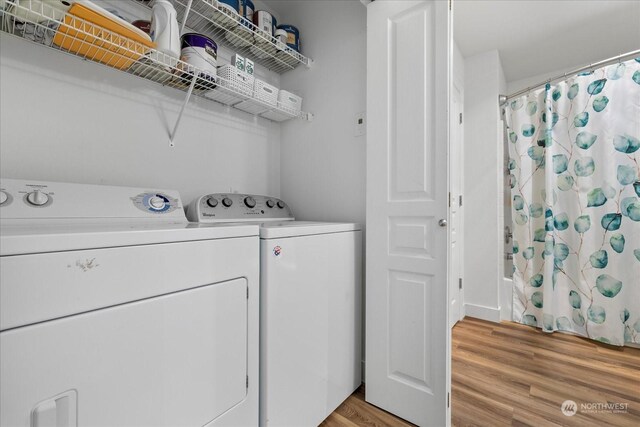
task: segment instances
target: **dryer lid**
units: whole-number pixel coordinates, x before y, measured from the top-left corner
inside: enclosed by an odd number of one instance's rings
[[[361,230],[360,224],[350,223],[311,222],[305,221],[283,221],[281,222],[266,222],[261,224],[260,231],[260,238],[265,239],[294,237],[335,233],[351,232]]]

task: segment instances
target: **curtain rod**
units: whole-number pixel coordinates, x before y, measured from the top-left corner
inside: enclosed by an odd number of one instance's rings
[[[579,74],[583,72],[608,65],[625,60],[640,57],[640,50],[636,50],[631,52],[613,57],[602,61],[597,62],[563,74],[546,80],[541,83],[513,93],[507,96],[503,95],[499,96],[500,105],[504,105],[508,100],[527,93],[532,90],[546,85],[547,84],[572,76]]]

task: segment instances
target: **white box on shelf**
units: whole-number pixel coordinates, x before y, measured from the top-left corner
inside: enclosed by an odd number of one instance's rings
[[[223,86],[233,90],[239,91],[248,96],[253,96],[254,78],[253,76],[232,66],[227,64],[219,67],[218,72],[220,83]]]
[[[228,64],[218,67],[218,88],[208,92],[203,96],[221,102],[227,105],[233,105],[253,96],[254,77],[238,69],[232,65]]]
[[[245,70],[249,75],[253,75],[254,73],[254,62],[248,58],[245,58]]]
[[[278,94],[279,90],[278,88],[263,81],[259,79],[255,79],[254,88],[254,97],[272,105],[276,105],[278,100]]]
[[[302,97],[299,96],[291,92],[284,90],[280,90],[278,96],[278,103],[293,110],[297,112],[301,111],[302,107]]]
[[[241,71],[246,71],[246,59],[242,56],[236,53],[234,53],[234,54],[231,58],[231,65],[232,65],[236,68]],[[252,74],[254,73],[249,73]]]

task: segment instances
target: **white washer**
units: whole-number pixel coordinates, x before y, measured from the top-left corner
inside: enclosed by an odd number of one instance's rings
[[[187,208],[187,219],[203,223],[247,222],[260,224],[261,279],[260,326],[260,420],[262,426],[316,427],[346,399],[361,383],[361,230],[357,224],[295,221],[290,209],[283,201],[272,197],[238,194],[208,194],[193,201]]]
[[[258,424],[258,364],[259,242],[257,226],[208,226],[187,223],[177,192],[156,190],[1,179],[0,185],[0,425],[32,427],[45,426],[253,426]]]

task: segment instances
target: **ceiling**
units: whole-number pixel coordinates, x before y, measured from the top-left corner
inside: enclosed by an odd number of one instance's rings
[[[640,0],[555,0],[454,0],[454,38],[464,57],[470,56],[495,49],[499,52],[507,82],[514,81],[558,70],[567,70],[635,50],[640,49]]]

